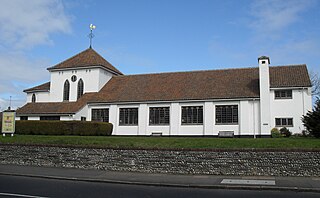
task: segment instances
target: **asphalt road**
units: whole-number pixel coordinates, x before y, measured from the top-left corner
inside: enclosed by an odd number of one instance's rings
[[[190,197],[194,198],[199,197],[204,198],[208,197],[212,198],[223,197],[244,197],[248,198],[255,197],[263,198],[278,197],[288,197],[292,198],[301,197],[320,197],[320,193],[318,193],[283,191],[266,191],[244,190],[207,189],[189,188],[163,187],[117,184],[94,182],[88,182],[39,178],[16,176],[12,176],[0,175],[0,197],[8,198],[13,197],[65,197],[69,198],[76,197],[110,197],[115,198],[119,197],[123,198],[128,197],[132,198],[157,197],[163,197],[168,198],[172,197],[179,198],[177,197],[186,198]]]

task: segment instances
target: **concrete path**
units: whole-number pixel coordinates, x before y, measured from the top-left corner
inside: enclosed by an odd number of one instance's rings
[[[151,174],[132,172],[119,172],[96,170],[89,170],[69,168],[40,167],[30,166],[5,165],[0,163],[0,175],[12,175],[32,177],[46,178],[81,181],[87,181],[128,184],[140,185],[163,186],[199,188],[211,188],[234,189],[272,190],[297,191],[312,192],[320,192],[320,177],[256,177],[224,176],[202,175],[181,175],[159,174]]]

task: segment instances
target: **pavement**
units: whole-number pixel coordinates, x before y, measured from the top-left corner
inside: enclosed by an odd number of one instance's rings
[[[269,190],[280,191],[316,192],[320,194],[320,177],[283,177],[261,176],[232,176],[200,175],[183,175],[161,174],[157,174],[134,172],[120,172],[100,170],[88,169],[62,168],[52,167],[21,166],[17,165],[0,164],[0,175],[22,176],[52,179],[67,180],[111,183],[139,185],[175,187],[196,188],[217,189]]]

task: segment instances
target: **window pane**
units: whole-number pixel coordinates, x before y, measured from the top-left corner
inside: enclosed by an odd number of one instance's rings
[[[219,105],[217,106],[216,107],[216,123],[219,124],[237,124],[238,122],[238,105]]]
[[[281,120],[282,124],[282,126],[286,126],[287,124],[287,119],[286,118],[282,118]]]
[[[288,118],[288,124],[287,122],[288,126],[293,126],[293,119],[292,118]]]
[[[182,107],[182,115],[181,120],[182,124],[202,124],[203,122],[203,107],[201,106],[188,106],[186,107]]]
[[[137,125],[138,123],[138,108],[120,108],[119,111],[119,125]]]
[[[276,126],[281,126],[281,119],[279,118],[274,119],[276,120]]]

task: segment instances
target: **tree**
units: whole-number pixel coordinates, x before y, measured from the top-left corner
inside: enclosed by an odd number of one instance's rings
[[[311,70],[309,74],[310,78],[312,87],[312,92],[311,90],[312,96],[320,97],[320,75],[319,77],[318,73],[312,71]]]
[[[308,113],[302,117],[302,121],[307,130],[311,133],[310,134],[317,138],[320,138],[320,98],[318,97],[315,103],[315,107],[314,107],[313,111],[308,111]]]

